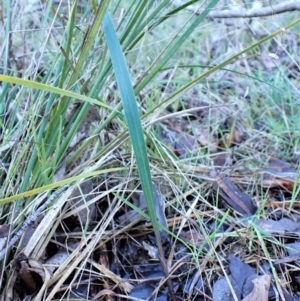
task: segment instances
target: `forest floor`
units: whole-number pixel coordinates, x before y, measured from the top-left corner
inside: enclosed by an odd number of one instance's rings
[[[92,22],[84,3],[79,1],[74,29],[79,34],[72,36],[69,62],[61,41],[62,36],[67,42],[71,16],[71,7],[55,4],[49,5],[32,2],[32,8],[23,10],[24,18],[19,17],[22,6],[13,5],[11,29],[1,28],[1,41],[5,40],[6,32],[11,32],[10,52],[2,51],[4,62],[7,54],[14,58],[3,63],[3,72],[9,70],[11,75],[86,95],[95,88],[102,87],[93,98],[102,103],[85,107],[82,102],[72,101],[65,108],[62,95],[50,103],[53,91],[41,86],[6,85],[2,82],[0,163],[1,167],[0,253],[1,265],[0,284],[1,300],[175,300],[253,301],[278,300],[300,300],[300,195],[299,161],[300,151],[300,96],[299,87],[300,27],[296,25],[230,61],[225,66],[203,75],[235,54],[295,20],[298,14],[292,12],[257,18],[207,18],[201,23],[148,84],[139,89],[141,83],[178,34],[195,11],[184,8],[154,29],[145,25],[142,38],[132,48],[121,33],[126,26],[120,20],[129,20],[132,7],[119,3],[113,15],[125,53],[142,120],[150,165],[157,219],[164,227],[160,232],[168,273],[167,277],[161,263],[135,161],[123,116],[119,111],[112,120],[109,116],[121,101],[111,72],[101,81],[97,70],[106,70],[107,52],[100,37],[86,60],[86,69],[69,88],[67,81],[76,68],[62,67],[61,62],[75,63],[85,42],[85,35]],[[66,74],[64,83],[55,68],[62,68],[61,74]],[[229,0],[231,9],[243,5]],[[226,3],[221,0],[215,10],[223,9]]]

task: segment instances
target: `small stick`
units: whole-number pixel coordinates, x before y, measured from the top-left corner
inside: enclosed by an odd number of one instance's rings
[[[249,9],[239,9],[235,10],[229,9],[223,10],[217,11],[219,10],[212,10],[206,17],[211,19],[216,18],[254,18],[272,16],[283,13],[291,11],[300,11],[300,1],[288,0],[289,1],[284,1],[280,3],[264,7],[255,8]],[[200,15],[202,11],[198,9],[195,5],[191,6],[187,6],[186,9],[191,11],[197,15]],[[181,0],[174,1],[174,5],[179,6],[185,3]]]

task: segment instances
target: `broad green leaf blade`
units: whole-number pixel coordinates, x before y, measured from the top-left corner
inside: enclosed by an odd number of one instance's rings
[[[141,182],[151,222],[152,222],[155,234],[159,244],[159,239],[158,222],[156,218],[153,191],[150,170],[141,122],[133,88],[131,82],[124,55],[123,53],[113,25],[109,12],[107,12],[104,18],[103,23],[104,32],[111,57],[112,62],[123,106],[134,151]]]

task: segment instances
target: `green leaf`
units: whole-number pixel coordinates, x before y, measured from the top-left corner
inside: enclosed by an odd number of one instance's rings
[[[104,18],[103,23],[104,32],[111,57],[113,67],[122,101],[129,132],[133,147],[141,182],[142,187],[144,194],[150,219],[152,222],[158,245],[160,240],[159,225],[156,217],[153,191],[148,158],[141,122],[137,105],[134,92],[129,75],[124,55],[123,53],[118,39],[109,13],[107,12]]]

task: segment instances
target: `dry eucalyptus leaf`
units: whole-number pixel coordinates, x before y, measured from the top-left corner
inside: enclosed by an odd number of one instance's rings
[[[48,273],[43,265],[38,261],[32,258],[28,258],[22,251],[21,253],[19,253],[15,261],[17,274],[18,276],[22,281],[25,286],[28,293],[33,294],[37,292],[40,288],[42,284],[46,282],[49,278],[49,277],[50,276],[46,274]]]
[[[233,301],[237,300],[233,296],[231,289],[228,283],[228,279],[229,280],[234,291],[235,295],[240,294],[241,293],[239,288],[236,284],[232,276],[233,275],[229,275],[226,280],[226,276],[222,277],[215,282],[213,289],[213,299],[216,301]]]
[[[57,268],[61,265],[62,265],[64,261],[66,261],[70,254],[65,250],[60,250],[62,251],[58,251],[55,255],[50,258],[45,262],[45,266],[51,275],[52,275]]]
[[[270,288],[271,276],[269,275],[264,275],[260,277],[253,280],[252,281],[254,285],[254,288],[251,294],[244,298],[242,301],[268,301],[268,293]]]
[[[277,221],[269,219],[267,220],[262,220],[260,219],[256,221],[256,224],[262,229],[272,233],[277,233],[281,234],[288,233],[295,233],[299,235],[300,235],[300,224],[287,218],[283,218]]]
[[[254,215],[257,209],[252,200],[250,196],[244,193],[233,183],[227,178],[222,176],[215,170],[211,172],[211,177],[215,179],[214,186],[215,190],[216,189],[220,188],[219,192],[222,197],[225,201],[228,204],[235,210],[240,213],[244,215]]]
[[[30,270],[30,267],[27,260],[21,260],[19,263],[20,268],[19,268],[18,272],[18,276],[20,277],[27,287],[30,293],[33,293],[37,288],[37,284]]]
[[[240,297],[243,290],[243,287],[248,277],[255,276],[257,275],[252,267],[245,263],[240,260],[240,258],[232,255],[229,255],[229,269],[231,273],[232,278],[234,279],[235,283],[239,289],[236,296]]]

